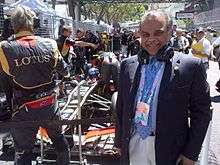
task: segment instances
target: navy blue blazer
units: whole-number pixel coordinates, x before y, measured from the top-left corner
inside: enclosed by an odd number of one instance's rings
[[[175,165],[177,158],[181,153],[190,159],[196,161],[200,152],[201,146],[205,136],[209,123],[211,119],[209,86],[206,80],[206,75],[204,67],[201,60],[197,58],[187,56],[179,53],[175,53],[174,57],[166,62],[165,69],[163,74],[159,92],[156,122],[155,150],[156,162],[157,165]],[[133,57],[126,59],[121,63],[121,67],[118,98],[117,101],[117,112],[116,129],[115,146],[121,149],[122,154],[121,157],[121,164],[125,165],[129,165],[129,143],[132,126],[131,122],[135,115],[135,99],[141,75],[141,65],[139,64],[137,56],[133,56]],[[190,116],[190,126],[188,120],[189,115]]]

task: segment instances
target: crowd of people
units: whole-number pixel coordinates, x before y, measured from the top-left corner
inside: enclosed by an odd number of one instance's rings
[[[220,37],[214,41],[211,28],[199,28],[192,32],[188,32],[174,26],[171,18],[165,13],[161,11],[147,11],[141,20],[138,32],[132,32],[125,29],[115,28],[111,34],[98,32],[94,33],[89,30],[75,29],[67,25],[62,20],[59,30],[59,39],[55,40],[34,35],[34,21],[35,13],[23,6],[18,6],[11,15],[11,22],[15,34],[0,43],[0,57],[2,86],[13,109],[13,116],[11,120],[18,122],[23,121],[51,120],[58,119],[57,96],[54,90],[55,86],[55,78],[66,80],[72,75],[82,75],[86,77],[99,78],[99,84],[106,84],[112,79],[115,83],[118,93],[116,113],[115,152],[120,156],[122,165],[174,165],[178,164],[193,165],[197,160],[211,118],[209,85],[206,80],[206,71],[209,67],[209,59],[218,59],[216,48],[220,45]],[[34,126],[29,129],[18,128],[10,130],[15,142],[15,165],[30,165],[34,139],[38,126]],[[43,125],[48,129],[48,133],[55,147],[58,165],[70,165],[69,146],[65,138],[61,133],[61,127],[55,127],[51,125]],[[74,29],[76,33],[74,39],[72,36]]]
[[[93,45],[88,45],[83,48],[75,47],[73,53],[76,58],[74,66],[79,65],[76,73],[81,73],[85,63],[90,63],[96,56],[100,52],[107,52],[112,51],[120,62],[123,58],[127,58],[131,56],[137,55],[141,48],[140,41],[140,33],[137,31],[133,32],[125,29],[115,28],[111,33],[103,32],[98,32],[94,33],[89,30],[84,32],[82,29],[76,30],[76,36],[75,41],[84,41]],[[189,31],[179,28],[175,24],[172,29],[172,36],[169,42],[170,46],[176,51],[181,52],[187,55],[192,55],[197,57],[202,58],[203,63],[205,64],[205,69],[209,69],[208,62],[211,59],[219,61],[219,54],[220,38],[217,31],[216,31],[210,27],[199,27],[194,30]],[[61,32],[60,36],[62,37],[57,40],[62,40],[63,35]],[[63,26],[65,27],[65,23]],[[72,32],[72,28],[70,31]]]
[[[174,27],[173,36],[170,41],[171,46],[173,47],[175,51],[181,52],[185,54],[186,55],[193,56],[197,57],[201,59],[204,65],[206,70],[209,68],[209,60],[213,60],[218,62],[219,64],[219,69],[220,67],[220,53],[219,49],[220,43],[220,37],[217,31],[213,29],[210,27],[199,27],[197,28],[193,31],[188,32],[182,29]],[[220,82],[219,80],[216,84],[216,90],[220,92]]]

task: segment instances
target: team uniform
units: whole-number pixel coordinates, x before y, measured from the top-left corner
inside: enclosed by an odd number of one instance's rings
[[[38,37],[27,31],[23,31],[6,41],[1,42],[0,53],[0,60],[2,71],[8,78],[8,90],[10,90],[13,95],[12,99],[13,113],[12,120],[17,122],[28,121],[51,120],[57,120],[59,119],[56,94],[54,90],[56,86],[54,79],[54,73],[57,72],[64,77],[69,75],[67,67],[61,56],[57,47],[56,41],[50,39]],[[12,128],[11,131],[15,144],[15,165],[31,165],[32,151],[34,146],[35,136],[40,126],[47,128],[49,136],[52,141],[56,151],[58,153],[57,160],[58,165],[69,165],[69,149],[67,141],[61,133],[61,127],[45,124],[47,125],[42,125],[25,128]]]

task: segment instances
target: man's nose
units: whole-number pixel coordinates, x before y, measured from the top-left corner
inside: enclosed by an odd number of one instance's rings
[[[153,37],[149,37],[145,42],[145,43],[149,43],[148,44],[157,42],[156,38]]]

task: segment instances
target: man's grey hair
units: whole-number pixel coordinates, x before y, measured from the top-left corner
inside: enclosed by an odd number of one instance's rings
[[[34,20],[34,19],[36,16],[36,14],[29,8],[28,7],[19,5],[20,6],[17,6],[14,10],[11,15],[11,23],[13,28],[15,32],[16,33],[17,33],[22,30],[25,30],[33,32]]]
[[[141,19],[140,26],[145,20],[149,19],[153,19],[157,17],[158,15],[160,16],[164,16],[166,20],[167,30],[167,31],[171,30],[173,25],[173,21],[170,16],[171,15],[168,15],[165,11],[161,10],[150,10],[152,11],[147,11]]]

